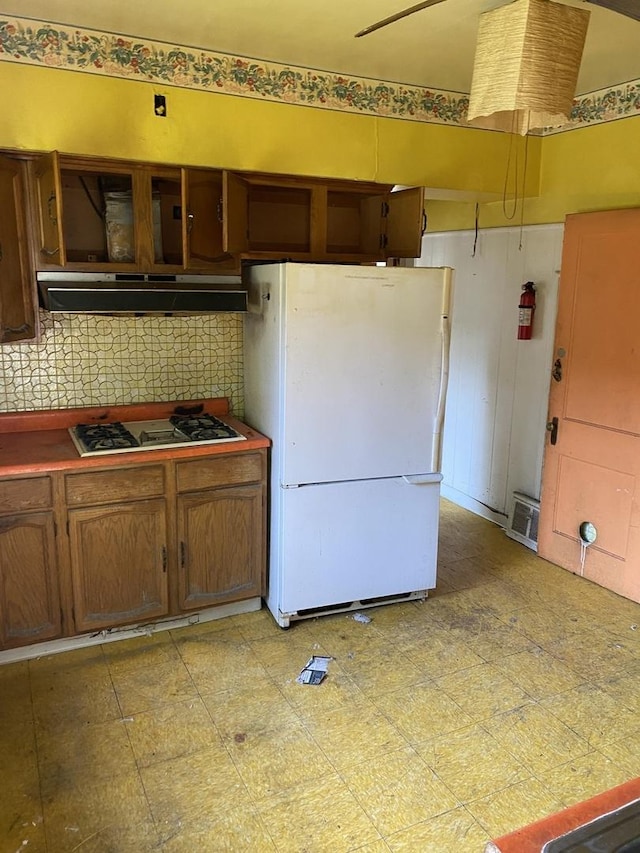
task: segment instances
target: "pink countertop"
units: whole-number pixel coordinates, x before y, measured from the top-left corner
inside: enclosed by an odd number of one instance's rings
[[[8,413],[0,413],[0,477],[26,475],[59,470],[101,468],[128,465],[136,465],[169,460],[188,459],[270,447],[270,440],[230,415],[226,398],[207,399],[172,402],[136,404],[121,406],[93,407]],[[139,451],[128,453],[80,457],[68,433],[68,427],[81,423],[127,421],[166,418],[173,414],[190,412],[212,414],[220,417],[245,437],[246,441]]]

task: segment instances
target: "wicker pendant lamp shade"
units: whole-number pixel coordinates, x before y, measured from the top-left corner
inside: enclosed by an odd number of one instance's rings
[[[568,120],[573,102],[590,12],[546,0],[517,0],[512,3],[482,14],[480,20],[468,114],[469,122],[475,126],[525,135],[531,130],[562,125]]]

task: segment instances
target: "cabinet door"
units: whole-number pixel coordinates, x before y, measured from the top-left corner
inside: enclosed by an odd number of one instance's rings
[[[410,189],[389,193],[387,197],[387,210],[385,230],[385,257],[395,257],[400,258],[421,256],[421,241],[425,223],[424,202],[424,188],[416,187]]]
[[[38,251],[40,260],[46,264],[62,265],[66,264],[66,258],[62,227],[63,218],[61,176],[60,171],[59,156],[56,151],[42,156],[35,162],[34,171],[39,219],[39,240]]]
[[[182,169],[183,211],[187,214],[183,216],[183,237],[185,265],[186,269],[209,269],[213,272],[237,268],[238,262],[223,250],[222,193],[222,172],[214,170]]]
[[[249,242],[248,209],[248,184],[244,179],[226,170],[223,174],[223,202],[222,206],[223,224],[223,248],[225,252],[237,254],[248,252]]]
[[[0,342],[8,342],[33,338],[35,334],[35,316],[34,295],[31,288],[25,230],[25,212],[21,165],[15,161],[0,157],[0,256]]]
[[[53,517],[51,511],[0,518],[0,648],[14,647],[55,638],[61,636],[61,620]]]
[[[382,195],[374,195],[363,197],[360,203],[360,245],[362,254],[382,261],[385,257],[383,225],[385,215],[387,210],[386,205],[387,194]]]
[[[168,614],[168,599],[165,500],[157,499],[73,510],[69,511],[69,528],[75,628],[79,632],[143,621]]]
[[[179,581],[179,605],[186,611],[230,601],[240,600],[263,594],[263,491],[260,485],[249,486],[224,488],[183,495],[178,498],[178,522],[180,570]]]

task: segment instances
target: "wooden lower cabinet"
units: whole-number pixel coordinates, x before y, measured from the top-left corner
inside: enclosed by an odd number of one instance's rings
[[[78,633],[120,625],[148,621],[165,615],[169,612],[167,569],[167,525],[165,499],[155,499],[69,510],[69,532],[74,624]]]
[[[266,449],[215,455],[198,459],[130,466],[113,462],[107,467],[0,480],[0,650],[47,640],[144,623],[222,604],[261,596],[264,592],[266,568]]]
[[[263,490],[261,484],[214,489],[178,496],[179,584],[179,607],[184,610],[198,609],[227,601],[262,595],[263,537]]]
[[[25,513],[0,517],[0,648],[9,648],[57,638],[61,635],[61,617],[53,513],[49,511]]]

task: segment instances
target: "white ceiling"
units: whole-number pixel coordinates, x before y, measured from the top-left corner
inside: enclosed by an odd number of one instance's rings
[[[353,38],[356,32],[415,3],[411,0],[285,0],[125,0],[0,0],[1,14],[33,18],[208,49],[214,51],[358,76],[461,92],[469,92],[478,19],[482,12],[503,4],[504,0],[448,0],[360,39]],[[566,1],[592,11],[577,91],[578,95],[640,78],[640,22],[579,0]]]

